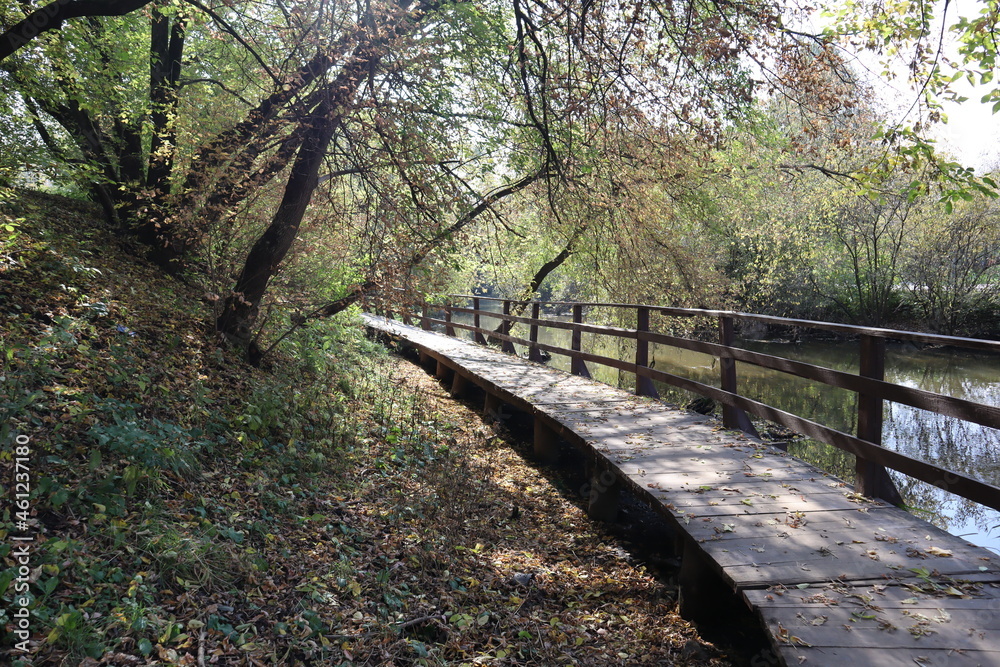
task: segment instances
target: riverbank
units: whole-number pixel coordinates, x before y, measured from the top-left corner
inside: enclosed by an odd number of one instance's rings
[[[15,438],[25,455],[0,457],[2,493],[11,498],[17,473],[27,474],[31,490],[23,525],[2,525],[0,593],[5,664],[471,665],[476,664],[727,665],[731,659],[677,615],[673,588],[621,549],[615,539],[512,450],[504,432],[485,425],[479,416],[446,398],[442,389],[412,365],[382,352],[346,320],[303,329],[262,369],[247,368],[205,325],[211,315],[199,289],[165,278],[90,219],[91,208],[62,198],[28,196],[0,224],[0,426],[5,444]],[[11,537],[29,538],[26,605],[20,604],[20,556]],[[23,607],[26,639],[14,634]]]

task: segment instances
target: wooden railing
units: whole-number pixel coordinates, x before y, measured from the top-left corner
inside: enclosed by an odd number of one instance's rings
[[[991,508],[1000,510],[1000,488],[975,478],[881,447],[883,402],[890,401],[992,428],[1000,428],[1000,408],[884,381],[886,340],[890,339],[1000,353],[999,341],[965,338],[735,312],[629,304],[516,301],[477,296],[449,295],[449,299],[471,301],[471,306],[411,304],[400,315],[405,324],[418,319],[421,327],[429,330],[435,325],[443,326],[448,335],[455,336],[458,329],[471,331],[476,343],[499,342],[503,351],[513,353],[515,344],[527,346],[529,359],[541,361],[543,351],[570,357],[572,373],[589,377],[587,363],[600,364],[636,375],[636,394],[656,397],[655,380],[714,399],[723,406],[723,426],[756,433],[747,413],[785,426],[796,432],[850,453],[856,456],[856,490],[866,496],[882,498],[897,505],[903,502],[885,468],[889,468]],[[853,436],[739,394],[736,361],[751,364],[857,393],[857,432]],[[857,375],[733,346],[735,321],[758,322],[766,325],[826,331],[859,338],[860,366]],[[720,388],[658,370],[649,366],[649,343],[665,345],[715,356],[720,359]],[[674,317],[708,317],[718,322],[718,343],[657,333],[649,327],[652,312]],[[626,361],[583,351],[582,333],[636,340],[635,361]],[[584,323],[584,309],[597,307],[634,311],[634,329]],[[570,349],[539,342],[539,329],[545,327],[571,331]],[[482,326],[482,317],[528,327],[528,340]],[[573,313],[571,322],[543,318],[540,314],[543,304]],[[482,309],[483,302],[501,302],[501,313]],[[453,316],[458,313],[471,315],[472,325],[455,321]],[[530,317],[512,314],[515,308],[520,312],[530,311]]]

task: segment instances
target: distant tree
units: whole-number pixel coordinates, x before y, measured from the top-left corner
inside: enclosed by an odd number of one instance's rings
[[[925,323],[934,331],[951,335],[976,335],[991,334],[996,322],[988,314],[997,308],[1000,297],[1000,208],[995,200],[980,196],[970,202],[960,201],[950,215],[937,210],[924,211],[922,223],[908,238],[908,246],[901,270],[903,280]]]
[[[833,302],[848,320],[859,324],[885,326],[900,304],[900,275],[906,239],[913,224],[914,203],[906,197],[898,195],[885,195],[877,197],[844,193],[838,201],[824,211],[824,225],[834,243],[830,245],[824,272],[814,276],[814,289]],[[847,260],[838,262],[838,256]]]

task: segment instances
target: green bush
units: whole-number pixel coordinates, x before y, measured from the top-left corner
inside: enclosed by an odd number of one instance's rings
[[[212,453],[215,444],[205,438],[202,429],[191,429],[156,419],[146,419],[139,416],[142,405],[111,399],[99,401],[100,412],[109,415],[111,423],[96,423],[90,430],[90,435],[103,450],[120,456],[122,460],[132,462],[150,469],[170,470],[175,473],[189,473],[196,469],[197,455],[204,453]]]

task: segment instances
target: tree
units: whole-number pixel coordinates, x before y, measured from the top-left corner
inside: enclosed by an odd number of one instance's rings
[[[117,20],[117,25],[92,16],[86,23],[74,23],[24,56],[5,60],[1,66],[6,80],[20,95],[22,114],[31,122],[54,158],[75,166],[81,178],[87,181],[95,199],[100,202],[110,223],[117,226],[135,221],[156,198],[169,190],[172,173],[178,93],[181,85],[181,63],[190,18],[174,6],[157,4],[143,16],[134,15]],[[146,83],[133,77],[134,70],[144,67],[149,74]],[[144,40],[139,26],[149,25],[148,37]],[[153,236],[148,228],[139,228],[150,242]]]
[[[657,194],[658,169],[670,169],[669,160],[714,146],[753,103],[755,82],[750,60],[759,62],[758,73],[770,77],[769,58],[783,58],[816,41],[781,29],[780,6],[764,2],[733,5],[695,0],[668,4],[647,0],[625,7],[610,3],[422,0],[383,0],[358,6],[319,0],[286,6],[233,2],[217,10],[192,0],[185,6],[162,2],[119,19],[93,17],[46,34],[2,63],[6,83],[20,94],[23,120],[48,133],[50,152],[75,165],[114,223],[136,232],[168,267],[214,252],[205,240],[234,234],[241,242],[227,244],[231,253],[245,247],[246,256],[212,263],[235,265],[237,276],[224,296],[218,323],[223,332],[246,345],[272,279],[280,272],[311,209],[334,224],[358,228],[364,256],[341,258],[361,280],[338,298],[312,312],[328,315],[365,292],[415,274],[417,266],[454,251],[475,220],[497,220],[497,203],[537,182],[550,209],[582,210],[629,182],[634,191]],[[611,215],[566,247],[587,247],[587,236],[599,232],[617,240],[628,239],[628,215]],[[681,245],[667,244],[681,267]],[[668,242],[662,229],[648,238]]]
[[[594,170],[594,158],[625,133],[644,124],[661,130],[676,124],[696,142],[715,138],[726,114],[736,113],[750,98],[750,78],[737,75],[737,49],[720,49],[719,43],[700,43],[691,28],[656,4],[644,4],[629,16],[591,14],[589,26],[586,14],[560,3],[528,7],[515,2],[512,8],[516,32],[512,62],[504,64],[496,79],[507,87],[487,86],[482,76],[476,79],[489,110],[501,107],[497,100],[509,95],[508,75],[518,84],[518,95],[506,111],[516,113],[514,126],[503,127],[492,114],[475,114],[456,93],[465,82],[448,71],[469,66],[468,53],[453,54],[450,64],[436,59],[433,86],[411,73],[411,91],[426,90],[437,97],[436,106],[416,109],[419,114],[430,108],[437,117],[474,117],[479,124],[491,124],[490,148],[495,151],[499,138],[509,147],[513,139],[538,148],[508,157],[504,163],[523,175],[492,191],[512,194],[541,175],[548,182],[551,202],[555,176],[564,191]],[[405,231],[434,245],[447,242],[471,217],[470,212],[486,210],[474,184],[481,177],[466,163],[448,156],[468,151],[447,134],[414,131],[412,120],[398,129],[381,112],[364,131],[355,134],[340,153],[352,161],[351,178],[377,190],[393,190],[402,185],[409,210],[401,210],[397,200],[393,213],[404,221],[418,219],[430,235],[413,226]],[[275,247],[266,235],[254,248],[219,321],[222,329],[235,334],[234,321],[252,322],[262,293],[248,287],[248,276],[273,275],[278,262],[261,262],[260,249]],[[463,31],[467,43],[481,40],[484,28],[492,32],[487,40],[492,46],[506,38],[503,23],[469,22],[467,7],[446,5],[420,8],[420,17],[408,27],[421,26],[420,43],[426,48],[431,26]],[[334,122],[347,129],[368,115],[359,112],[372,91],[395,81],[386,56],[374,50],[362,59],[370,84],[361,89],[351,77]],[[678,105],[672,118],[661,117],[667,93],[686,95],[689,86],[676,76],[679,72],[702,67],[699,84],[718,83],[720,95]],[[686,20],[718,25],[724,17],[749,26],[749,18],[736,13],[702,17],[694,5],[684,8]],[[389,169],[373,168],[371,157],[357,158],[367,144],[357,139],[365,135],[379,145]],[[642,24],[654,19],[674,32],[658,39],[655,49],[644,50],[647,29]],[[394,32],[380,27],[377,32],[393,34],[395,53],[406,53],[414,48],[413,35],[404,28]],[[396,89],[384,86],[385,96],[373,95],[367,105],[381,110],[398,104]],[[680,56],[669,78],[653,72],[673,46]],[[625,93],[644,92],[657,120],[650,122]],[[632,59],[624,56],[617,45],[634,39],[639,48]],[[572,252],[572,236],[567,247],[542,268],[558,265]],[[650,79],[642,82],[629,71],[633,65],[645,67]],[[404,152],[423,156],[422,166],[399,159]],[[428,254],[422,250],[403,262],[404,270]],[[440,107],[442,97],[454,106],[450,109]],[[463,165],[461,170],[443,166],[450,162]],[[447,223],[449,210],[459,223]],[[281,252],[266,256],[281,261]],[[703,67],[714,58],[713,68]],[[591,29],[595,39],[585,39]],[[742,32],[734,40],[747,38]]]
[[[924,321],[935,331],[949,335],[989,333],[993,318],[984,316],[995,306],[1000,295],[1000,268],[998,264],[1000,249],[1000,208],[994,200],[981,196],[972,201],[958,203],[951,215],[934,210],[924,212],[922,223],[911,237],[901,270],[902,277]]]
[[[122,16],[147,5],[152,0],[57,0],[31,12],[0,34],[0,62],[40,35],[52,30],[58,30],[66,20],[83,17]]]
[[[906,237],[909,231],[914,204],[907,198],[899,195],[886,195],[876,198],[866,195],[847,194],[844,200],[827,209],[823,220],[835,244],[830,246],[832,252],[826,257],[835,259],[838,254],[846,255],[846,260],[835,267],[826,262],[826,271],[819,276],[814,276],[814,288],[834,302],[844,315],[854,323],[878,326],[885,325],[900,303],[900,270]]]

